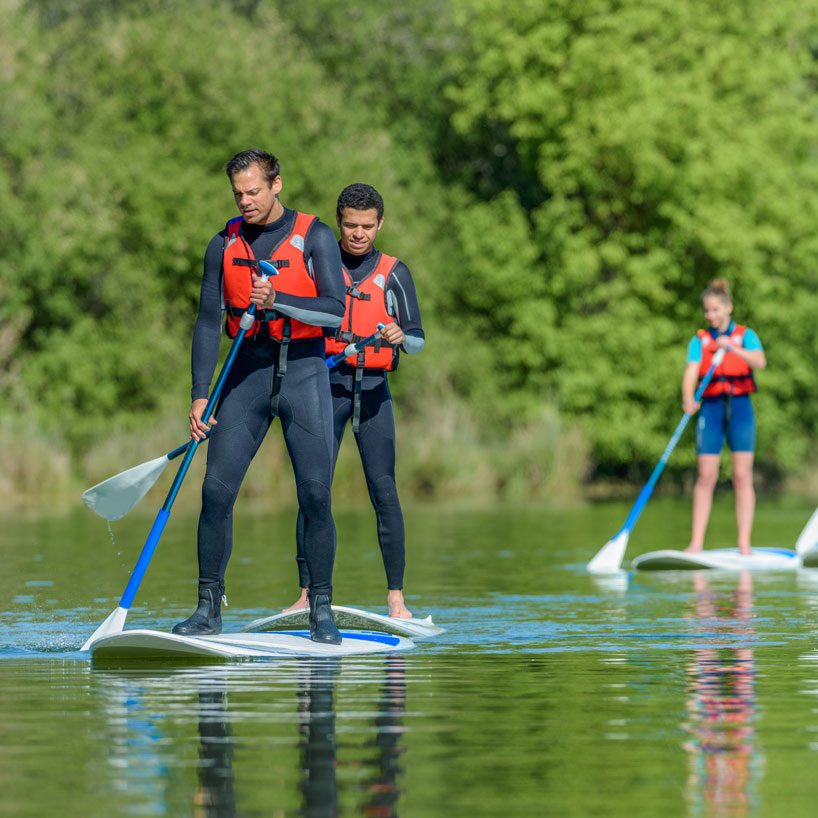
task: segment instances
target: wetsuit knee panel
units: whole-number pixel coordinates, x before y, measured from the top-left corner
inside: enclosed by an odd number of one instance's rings
[[[331,492],[329,486],[317,480],[305,480],[297,485],[297,495],[299,506],[305,517],[315,515],[328,514],[331,506]]]

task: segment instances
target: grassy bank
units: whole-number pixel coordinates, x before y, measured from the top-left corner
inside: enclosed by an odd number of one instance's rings
[[[400,402],[396,402],[399,488],[403,501],[467,501],[577,499],[584,494],[582,479],[587,467],[587,449],[577,428],[564,429],[556,412],[547,408],[532,421],[512,428],[486,429],[467,405],[450,395],[446,398],[428,402],[424,413],[402,413]],[[30,419],[5,417],[0,423],[4,467],[0,472],[0,504],[4,507],[67,507],[80,502],[82,490],[134,465],[156,458],[182,444],[187,438],[185,411],[166,408],[156,422],[136,428],[113,427],[101,433],[96,443],[74,458],[59,433],[48,433]],[[274,508],[292,507],[296,500],[290,465],[279,426],[275,423],[248,473],[242,491],[242,502],[264,503]],[[335,502],[367,504],[366,486],[354,437],[348,428],[339,456],[334,484]],[[205,444],[192,465],[177,504],[197,505],[207,452]],[[160,505],[177,467],[174,461],[168,467],[145,502]]]

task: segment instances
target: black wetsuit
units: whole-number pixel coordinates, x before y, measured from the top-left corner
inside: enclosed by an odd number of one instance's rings
[[[395,424],[386,371],[368,368],[363,371],[360,407],[360,423],[356,438],[370,497],[376,514],[378,538],[390,591],[402,589],[405,564],[405,542],[404,523],[395,481]],[[398,262],[387,281],[386,292],[387,303],[395,321],[405,333],[406,339],[400,349],[412,355],[422,350],[425,338],[413,280],[410,271],[402,262]],[[333,470],[347,423],[352,418],[355,369],[344,361],[330,373],[334,435]],[[342,260],[354,284],[358,284],[374,270],[381,254],[374,250],[365,256],[355,256],[342,251]],[[297,557],[300,587],[309,587],[312,574],[305,556],[303,520],[298,516]]]
[[[202,506],[198,531],[199,583],[222,583],[232,548],[232,511],[242,480],[273,419],[271,401],[281,344],[269,337],[263,324],[254,338],[245,339],[226,382],[208,446],[207,467],[202,490]],[[287,368],[280,387],[277,410],[295,476],[300,513],[304,521],[304,552],[313,582],[310,588],[317,594],[330,594],[336,540],[330,498],[333,445],[331,402],[323,338],[290,341],[287,354]],[[310,324],[328,327],[340,326],[344,308],[344,288],[339,251],[332,229],[316,220],[307,232],[303,254],[316,283],[317,298],[276,293],[275,311]],[[225,230],[213,237],[206,250],[199,312],[194,333],[192,351],[192,400],[206,398],[218,358],[221,332],[222,259]],[[243,235],[257,259],[266,259],[291,232],[296,213],[286,208],[282,217],[265,226],[242,225]]]

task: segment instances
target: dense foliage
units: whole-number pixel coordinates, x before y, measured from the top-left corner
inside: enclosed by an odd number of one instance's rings
[[[687,340],[701,324],[698,295],[710,278],[725,275],[734,286],[737,319],[760,332],[770,365],[758,378],[759,462],[769,476],[803,470],[815,455],[818,274],[815,64],[818,7],[789,0],[716,6],[703,0],[519,0],[417,0],[389,10],[372,3],[213,2],[64,0],[0,0],[5,23],[0,36],[0,411],[5,425],[25,417],[83,468],[83,455],[119,430],[144,428],[186,407],[190,335],[196,311],[202,252],[209,238],[233,213],[223,164],[235,151],[255,145],[282,158],[285,203],[332,221],[336,194],[347,183],[367,180],[384,192],[388,213],[380,245],[407,261],[418,282],[429,343],[421,359],[408,362],[394,380],[405,430],[428,430],[435,447],[417,442],[427,492],[451,478],[457,458],[486,491],[521,482],[536,492],[562,467],[574,477],[641,479],[656,461],[680,413],[679,385]],[[689,445],[676,454],[670,471],[692,464]]]

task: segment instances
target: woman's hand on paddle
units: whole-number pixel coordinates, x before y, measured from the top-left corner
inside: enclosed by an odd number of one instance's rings
[[[193,401],[189,415],[191,435],[191,438],[200,441],[204,439],[211,425],[214,425],[218,422],[212,418],[207,425],[201,419],[207,405],[208,399],[198,399]]]
[[[406,337],[402,329],[394,321],[384,327],[381,334],[384,341],[395,346],[402,344]]]
[[[686,364],[682,380],[682,402],[684,414],[693,415],[700,409],[700,402],[695,401],[694,398],[698,381],[700,362],[694,361]]]
[[[258,308],[265,309],[270,309],[274,305],[276,293],[270,280],[261,278],[254,273],[252,275],[252,288],[250,298],[251,303],[256,304]]]
[[[683,411],[689,415],[693,415],[700,409],[701,403],[689,398],[683,400]]]

